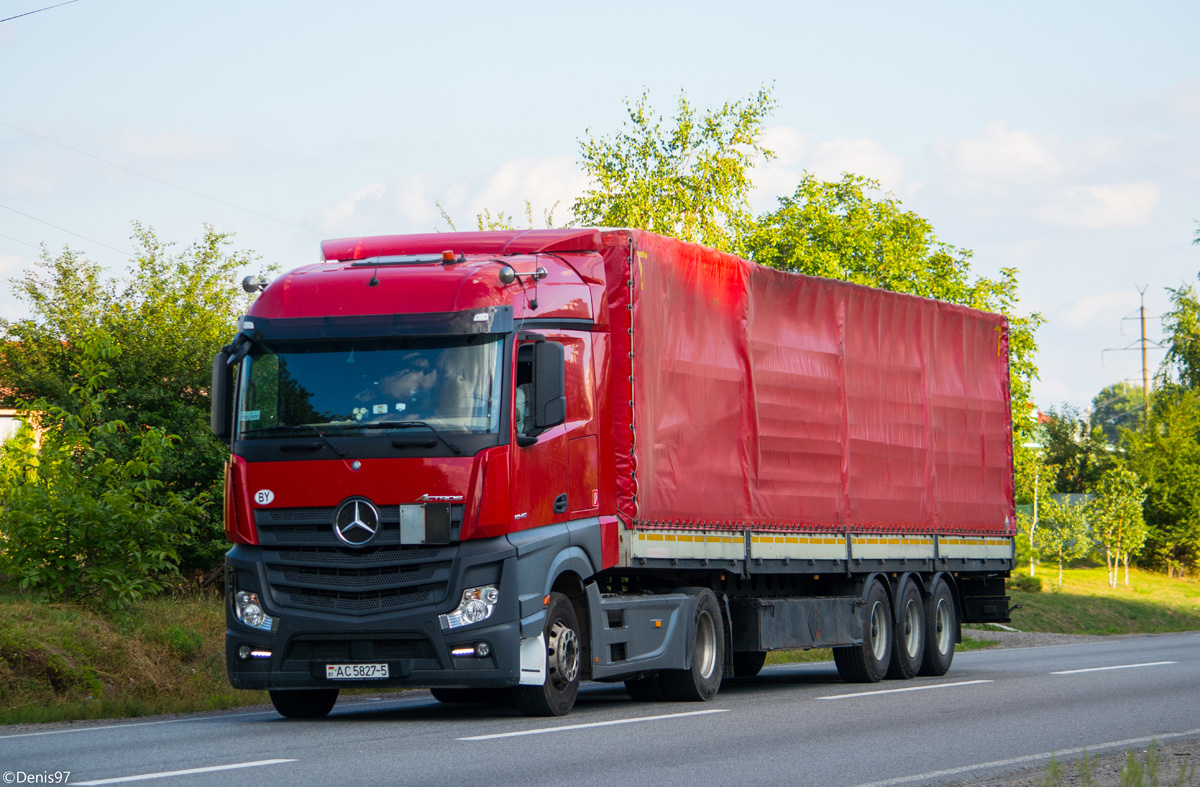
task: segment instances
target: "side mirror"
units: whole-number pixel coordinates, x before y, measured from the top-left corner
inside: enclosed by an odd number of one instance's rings
[[[231,436],[233,379],[233,367],[229,366],[229,353],[220,352],[213,358],[212,373],[210,428],[214,435],[228,444]]]
[[[534,428],[541,430],[564,423],[566,418],[565,371],[565,355],[564,346],[557,342],[539,341],[535,344],[533,373],[534,381]]]

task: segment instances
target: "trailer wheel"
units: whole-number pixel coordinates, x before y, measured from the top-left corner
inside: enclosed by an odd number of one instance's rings
[[[945,674],[951,666],[954,654],[957,625],[956,610],[950,588],[944,579],[939,579],[930,595],[926,609],[926,627],[924,657],[919,673],[924,676],[940,676]]]
[[[887,594],[880,582],[875,579],[866,591],[863,639],[862,645],[833,648],[834,659],[839,675],[848,682],[871,683],[878,682],[887,673],[891,659],[892,639],[892,613]]]
[[[724,631],[722,627],[723,616],[713,591],[706,588],[691,588],[683,591],[696,597],[693,618],[693,640],[691,644],[691,668],[682,670],[666,670],[661,673],[661,679],[667,699],[674,701],[699,702],[712,700],[719,690],[723,675],[724,659]]]
[[[546,678],[542,686],[523,685],[515,687],[514,700],[517,707],[526,716],[563,716],[571,710],[577,697],[580,681],[581,650],[580,627],[573,605],[565,595],[556,592],[551,593],[544,626],[544,635],[547,649]]]
[[[666,695],[661,678],[657,675],[652,676],[629,679],[623,683],[632,700],[640,702],[660,702],[666,700]]]
[[[303,689],[301,690],[270,690],[269,694],[274,707],[279,714],[288,718],[312,719],[325,717],[334,706],[338,697],[339,689]]]
[[[481,689],[447,688],[431,688],[430,692],[434,699],[444,704],[481,703],[501,703],[507,701],[509,694],[507,689],[485,688]]]
[[[887,674],[888,679],[912,679],[922,667],[926,641],[926,608],[915,582],[911,578],[906,580],[897,595],[895,628],[891,661]]]
[[[735,651],[733,655],[734,677],[739,678],[751,678],[757,676],[764,665],[767,654],[765,651]]]

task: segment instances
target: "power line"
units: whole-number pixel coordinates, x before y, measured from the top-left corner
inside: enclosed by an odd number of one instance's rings
[[[0,234],[0,238],[2,238],[36,249],[40,249],[41,247],[6,235]]]
[[[73,3],[79,0],[66,0],[68,1],[39,9],[3,19],[0,19],[0,23],[6,22],[15,19],[30,15]]]
[[[79,234],[38,218],[4,205],[0,204],[0,208],[4,209],[46,225],[58,230],[117,252],[133,260],[133,255],[123,250],[108,245],[104,243]]]
[[[0,124],[7,127],[76,153],[150,180],[249,214],[323,237],[322,234],[301,226],[213,197],[130,168],[75,148],[65,144],[0,120]]]

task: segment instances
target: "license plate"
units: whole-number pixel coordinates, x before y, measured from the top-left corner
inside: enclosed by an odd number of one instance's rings
[[[337,680],[380,679],[389,678],[389,666],[385,663],[373,663],[369,664],[326,664],[326,679]]]

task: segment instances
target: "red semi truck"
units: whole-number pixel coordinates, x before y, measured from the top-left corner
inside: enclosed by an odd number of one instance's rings
[[[838,672],[851,682],[945,674],[963,623],[1008,620],[1004,581],[1013,566],[1013,494],[1007,323],[1003,317],[941,302],[765,268],[714,250],[632,229],[567,229],[368,237],[324,242],[324,261],[248,287],[261,293],[213,364],[213,431],[231,444],[225,491],[228,674],[234,687],[267,690],[283,716],[316,717],[329,713],[341,687],[427,687],[443,702],[506,697],[531,716],[567,714],[583,680],[623,681],[634,699],[710,700],[725,677],[757,675],[770,649],[832,647]]]

